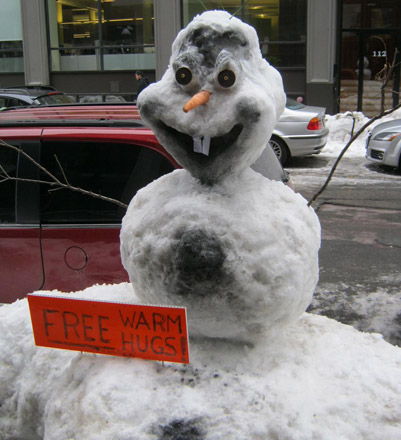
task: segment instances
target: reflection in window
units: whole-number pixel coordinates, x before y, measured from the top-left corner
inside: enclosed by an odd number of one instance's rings
[[[254,27],[258,35],[262,54],[274,67],[304,67],[306,55],[305,49],[306,37],[306,0],[257,0],[250,2],[238,0],[203,0],[204,5],[210,10],[223,8]],[[194,16],[206,10],[198,0],[183,0],[184,25],[188,24]]]
[[[4,223],[15,222],[15,190],[16,186],[15,181],[9,180],[0,183],[0,223]],[[16,177],[17,173],[17,164],[18,154],[14,151],[3,148],[0,148],[0,164],[6,173],[11,177]]]
[[[353,28],[357,28],[361,26],[361,4],[355,3],[349,3],[345,0],[343,6],[343,28],[349,29]]]
[[[21,11],[19,1],[11,0],[1,0],[0,4],[1,8],[0,21],[0,72],[24,72],[22,36]]]
[[[52,66],[52,71],[99,70],[126,69],[133,70],[137,69],[146,70],[155,68],[154,41],[154,23],[153,0],[135,0],[127,2],[126,0],[73,0],[47,0]]]
[[[174,168],[166,158],[159,153],[147,148],[129,144],[66,142],[55,143],[49,142],[42,144],[42,165],[62,181],[64,177],[55,157],[58,159],[69,182],[73,185],[121,201],[127,205],[138,190],[164,174],[171,172]],[[46,223],[119,223],[125,213],[124,209],[115,204],[108,202],[66,189],[49,190],[47,186],[41,185],[41,222]]]

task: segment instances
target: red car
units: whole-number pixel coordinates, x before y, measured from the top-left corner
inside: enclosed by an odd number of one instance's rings
[[[116,104],[36,107],[0,111],[0,139],[18,148],[14,151],[0,144],[0,303],[12,302],[32,291],[56,289],[67,292],[80,290],[97,283],[117,283],[129,280],[121,264],[119,236],[121,220],[125,213],[125,207],[71,190],[37,182],[52,180],[48,173],[61,182],[115,199],[127,205],[138,190],[149,183],[179,166],[158,142],[152,131],[144,126],[139,116],[136,106]],[[268,147],[254,166],[255,170],[272,179],[286,180],[286,175],[272,149]],[[26,153],[41,165],[33,164],[22,152]],[[16,182],[6,176],[22,179]]]
[[[0,145],[0,216],[0,303],[7,303],[23,297],[30,292],[41,289],[56,289],[69,292],[82,289],[96,283],[115,283],[129,280],[120,260],[119,237],[121,220],[126,211],[123,207],[76,192],[43,184],[21,181],[3,180],[6,174],[20,179],[49,180],[49,176],[21,154]],[[83,106],[41,107],[12,110],[0,112],[0,139],[26,152],[62,182],[68,181],[71,185],[113,198],[128,204],[137,190],[166,173],[178,168],[177,164],[159,144],[151,130],[142,125],[135,105],[109,105]]]

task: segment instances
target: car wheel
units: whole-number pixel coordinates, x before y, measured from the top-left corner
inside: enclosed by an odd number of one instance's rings
[[[275,136],[272,136],[272,137],[269,142],[269,143],[279,160],[282,165],[284,165],[290,157],[290,154],[287,146],[284,141],[279,138]]]

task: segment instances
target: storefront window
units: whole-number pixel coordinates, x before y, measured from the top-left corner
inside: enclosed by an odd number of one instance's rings
[[[363,28],[384,29],[394,27],[399,27],[399,16],[400,4],[399,0],[378,0],[374,1],[362,0],[343,0],[343,29]]]
[[[257,0],[250,2],[243,0],[192,0],[183,0],[183,9],[184,27],[196,15],[203,12],[205,8],[209,10],[218,9],[224,9],[251,25],[255,28],[258,34],[262,53],[265,58],[273,65],[280,68],[305,67],[306,51],[306,12],[307,4],[306,0]]]
[[[153,0],[132,0],[128,2],[124,0],[47,0],[47,6],[51,53],[51,65],[53,71],[100,70],[133,70],[137,69],[146,70],[155,68]]]
[[[0,0],[0,9],[1,13],[0,18],[0,72],[24,72],[23,51],[22,36],[21,15],[20,2],[13,0]]]
[[[399,103],[400,81],[400,63],[399,65],[401,46],[401,3],[397,0],[368,1],[364,0],[344,0],[342,15],[342,35],[339,103],[341,112],[350,111],[361,111],[368,116],[374,116],[380,112],[382,105],[386,110]]]

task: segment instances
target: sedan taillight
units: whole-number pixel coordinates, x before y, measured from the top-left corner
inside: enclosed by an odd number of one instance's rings
[[[319,130],[323,128],[323,125],[321,119],[317,117],[310,119],[308,126],[307,127],[308,130]]]

